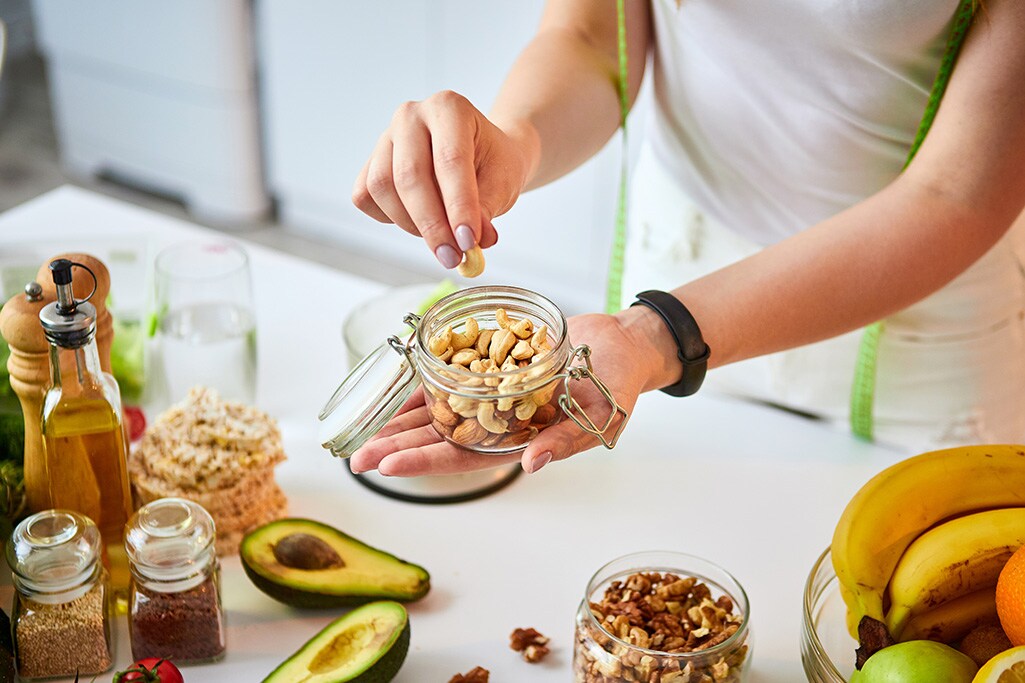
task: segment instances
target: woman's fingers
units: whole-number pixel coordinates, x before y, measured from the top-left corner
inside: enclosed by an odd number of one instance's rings
[[[394,451],[383,459],[378,466],[378,471],[387,476],[401,476],[405,477],[427,475],[454,474],[486,469],[519,460],[518,454],[506,455],[489,455],[476,453],[455,447],[447,442],[435,442]]]
[[[431,474],[450,474],[483,469],[518,460],[519,454],[507,456],[484,455],[458,448],[442,440],[431,426],[413,418],[402,425],[406,428],[386,435],[382,433],[362,447],[350,460],[350,468],[357,473],[374,469],[388,476],[417,476]],[[418,408],[406,415],[413,416],[422,410]]]
[[[368,163],[366,184],[368,193],[376,205],[388,218],[392,222],[413,235],[419,235],[417,227],[405,209],[393,182],[392,160],[393,144],[389,134],[384,134],[378,143]]]
[[[387,215],[376,203],[370,193],[367,187],[367,177],[370,164],[372,158],[365,163],[358,176],[354,184],[352,195],[352,201],[354,205],[373,219],[383,223],[393,223]]]
[[[425,115],[430,133],[434,172],[441,195],[449,224],[452,228],[459,249],[463,252],[468,251],[480,242],[481,209],[478,195],[477,176],[475,163],[476,151],[474,146],[476,122],[472,105],[463,97],[451,91],[445,91],[432,97],[426,102]]]
[[[596,437],[581,430],[575,423],[568,419],[564,419],[561,423],[551,426],[539,433],[523,452],[521,458],[522,468],[529,474],[536,472],[550,462],[566,459],[572,455],[596,446],[600,443]]]
[[[431,133],[418,119],[408,120],[402,126],[394,126],[392,159],[395,188],[406,210],[430,249],[440,263],[447,269],[455,268],[462,259],[462,252],[457,246],[435,178],[433,166]],[[407,118],[414,117],[414,112],[401,115]]]

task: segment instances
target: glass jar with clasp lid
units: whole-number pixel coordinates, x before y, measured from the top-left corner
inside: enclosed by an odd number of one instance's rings
[[[69,510],[47,510],[28,517],[17,526],[7,546],[6,553],[15,589],[12,624],[18,676],[22,681],[79,675],[92,676],[109,670],[113,662],[111,603],[107,573],[100,562],[102,543],[99,531],[94,523],[85,516]]]
[[[583,430],[596,436],[606,448],[614,447],[628,415],[592,370],[588,345],[572,346],[565,317],[555,304],[538,293],[511,286],[486,286],[461,290],[439,300],[421,316],[407,314],[403,321],[414,329],[405,341],[394,335],[354,367],[319,414],[321,444],[338,457],[348,457],[379,431],[422,384],[430,423],[442,438],[460,447],[480,453],[505,454],[522,450],[539,433],[567,416]],[[588,380],[608,405],[608,416],[594,420],[571,394],[574,382]]]

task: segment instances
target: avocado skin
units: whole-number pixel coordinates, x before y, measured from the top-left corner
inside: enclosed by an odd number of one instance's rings
[[[425,596],[430,591],[430,575],[423,567],[400,559],[391,554],[368,545],[329,525],[305,518],[286,518],[271,522],[251,531],[244,537],[240,546],[240,559],[245,573],[257,588],[275,600],[294,607],[310,609],[323,609],[358,606],[382,599],[395,600],[401,602],[413,602]],[[289,534],[314,530],[319,530],[329,535],[333,535],[399,564],[411,567],[423,575],[415,590],[408,592],[390,591],[369,586],[344,594],[337,592],[319,592],[289,585],[284,577],[275,578],[259,571],[249,550],[251,546],[259,542],[260,537],[281,527],[290,528]],[[309,574],[316,574],[319,570],[311,570]],[[304,571],[291,569],[295,572]]]
[[[409,647],[411,635],[410,621],[407,616],[403,630],[385,654],[368,668],[352,677],[341,676],[330,683],[388,683],[394,679],[404,663]],[[347,619],[350,615],[346,615],[334,621],[313,637],[290,657],[265,678],[261,683],[294,683],[294,679],[290,678],[287,673],[288,665],[303,655],[306,648],[310,642],[318,637],[325,631]]]

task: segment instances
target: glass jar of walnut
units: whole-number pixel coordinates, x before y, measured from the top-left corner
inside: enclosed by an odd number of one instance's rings
[[[502,454],[522,450],[538,433],[567,416],[609,448],[613,447],[627,415],[608,390],[592,371],[588,346],[571,346],[565,317],[555,304],[538,293],[512,286],[489,286],[464,289],[441,299],[421,316],[410,313],[403,320],[415,330],[405,341],[394,335],[352,369],[320,414],[322,444],[337,456],[348,457],[383,426],[421,385],[424,390],[424,400],[431,425],[441,437],[456,445],[479,453]],[[572,396],[572,383],[581,380],[590,381],[610,406],[599,421],[586,414]]]
[[[644,552],[621,557],[602,567],[591,579],[577,614],[573,663],[575,683],[618,683],[627,681],[649,683],[737,683],[745,680],[751,656],[748,597],[734,577],[714,564],[686,554],[667,552]]]

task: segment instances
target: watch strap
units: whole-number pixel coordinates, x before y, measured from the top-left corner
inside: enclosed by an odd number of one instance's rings
[[[670,293],[657,290],[650,290],[638,293],[632,306],[643,305],[657,313],[666,325],[677,344],[678,357],[684,369],[680,380],[660,390],[675,397],[689,396],[696,393],[701,386],[706,375],[710,349],[703,339],[697,322],[686,306]]]

